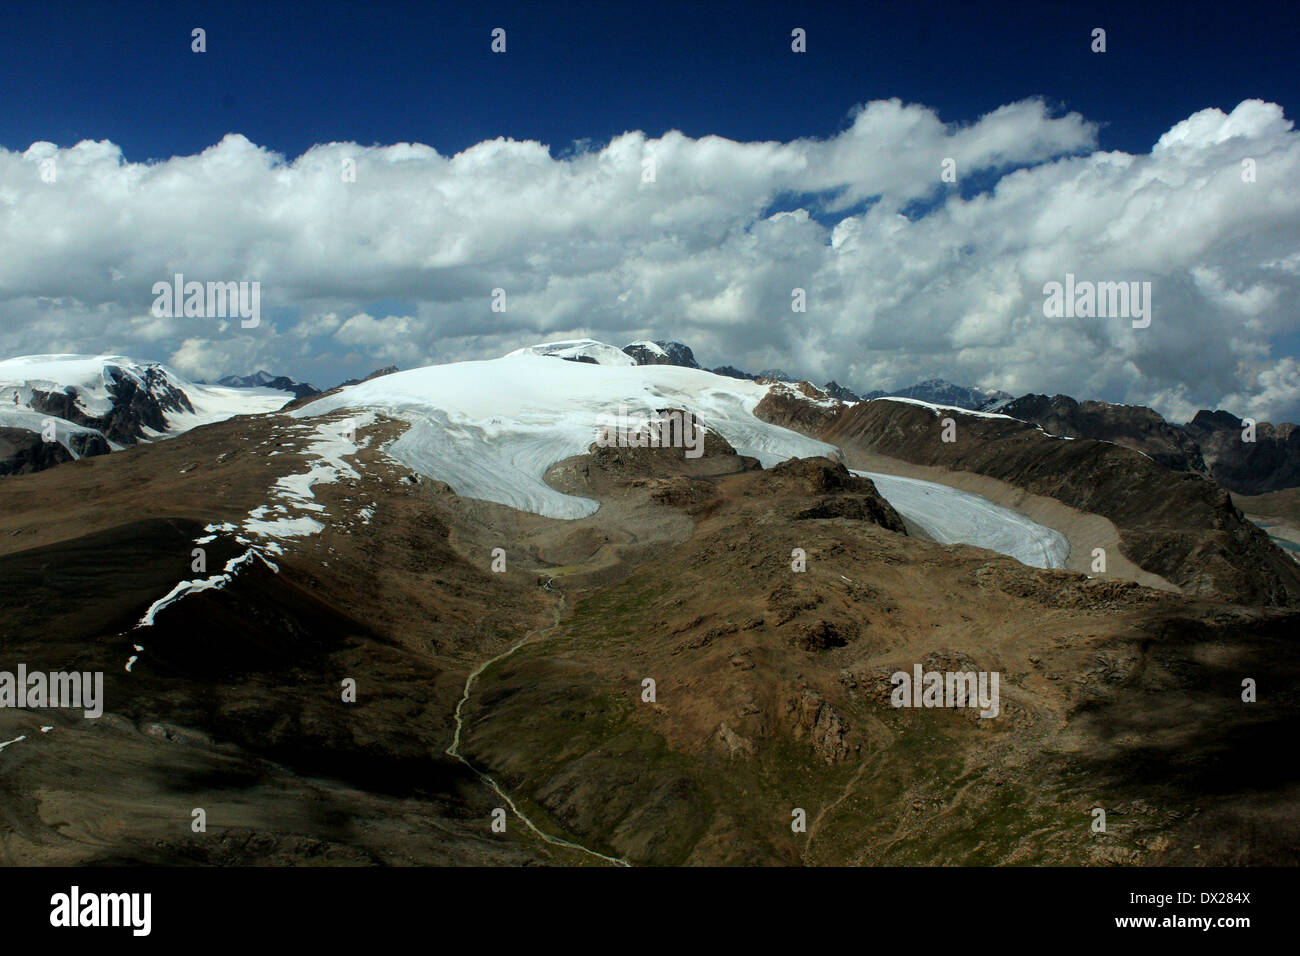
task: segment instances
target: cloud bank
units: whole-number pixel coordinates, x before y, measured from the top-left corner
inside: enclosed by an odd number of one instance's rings
[[[618,344],[644,337],[681,339],[706,363],[774,368],[864,389],[900,386],[934,375],[1020,394],[1032,390],[1147,404],[1180,421],[1199,407],[1223,407],[1264,420],[1300,419],[1300,138],[1278,106],[1251,99],[1229,112],[1206,109],[1173,126],[1145,155],[1097,151],[1097,124],[1030,99],[1002,107],[968,125],[946,124],[927,107],[880,100],[861,107],[837,136],[780,143],[624,133],[599,149],[580,146],[558,155],[540,143],[497,139],[447,157],[424,145],[324,144],[290,161],[233,133],[199,155],[128,163],[112,142],[36,143],[24,152],[0,150],[0,354],[109,351],[165,361],[194,378],[265,368],[328,384],[391,362],[404,367],[496,355],[542,339],[587,335]],[[155,318],[151,288],[178,273],[190,281],[260,281],[263,317],[257,329],[214,318]],[[1043,286],[1067,275],[1098,282],[1152,282],[1152,323],[1140,330],[1124,319],[1045,318]],[[805,290],[807,311],[791,311],[793,289]],[[505,290],[505,312],[492,310],[496,289]]]

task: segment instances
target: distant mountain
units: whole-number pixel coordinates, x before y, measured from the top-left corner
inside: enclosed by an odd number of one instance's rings
[[[1169,423],[1153,410],[1143,406],[1114,404],[1096,401],[1079,402],[1069,396],[1059,395],[1050,398],[1045,395],[1030,394],[1000,404],[997,412],[1041,426],[1049,435],[1072,438],[1084,438],[1107,441],[1140,451],[1156,462],[1172,470],[1206,475],[1210,474],[1197,442],[1177,426]]]
[[[228,375],[218,380],[217,384],[226,387],[243,388],[260,387],[289,392],[299,399],[320,393],[320,390],[308,383],[296,381],[284,375],[274,376],[264,370],[259,370],[251,375],[243,376]]]
[[[890,397],[905,397],[940,405],[946,405],[973,410],[986,410],[988,406],[1013,397],[1010,393],[967,386],[956,385],[940,378],[926,380],[905,388],[888,392],[874,391],[867,394],[865,398]]]
[[[854,402],[866,399],[890,396],[908,397],[937,404],[942,404],[974,410],[985,410],[988,406],[1013,399],[1012,394],[1002,391],[955,385],[936,377],[893,392],[875,390],[861,395],[832,380],[822,389],[836,400]],[[622,351],[633,358],[637,365],[674,365],[692,368],[700,368],[691,349],[678,341],[642,340],[626,345]],[[724,365],[706,370],[722,376],[750,381],[766,379],[795,383],[801,379],[782,368],[768,368],[754,373],[729,365]],[[554,343],[563,346],[571,346],[576,343]],[[550,346],[533,346],[534,350]]]
[[[161,411],[168,431],[214,413],[239,414],[259,395],[273,408],[37,475],[0,479],[0,642],[7,660],[95,673],[102,721],[0,709],[7,864],[282,865],[396,863],[424,865],[919,865],[1294,864],[1294,793],[1233,769],[1266,766],[1300,721],[1300,665],[1291,652],[1300,598],[1300,567],[1241,516],[1225,489],[1106,442],[1053,439],[1033,424],[901,398],[846,405],[807,383],[756,382],[663,365],[600,364],[607,351],[570,347],[379,374],[350,388],[302,399],[270,389],[194,386],[164,369],[107,357],[42,357],[0,364],[0,410],[63,400],[105,427],[115,412],[186,400],[194,412]],[[248,782],[231,840],[177,840],[178,815],[215,804],[231,781]],[[1143,783],[1135,827],[1106,842],[1061,839],[1059,821],[1132,800],[1133,780]],[[793,800],[824,812],[826,841],[795,844],[781,836]],[[967,706],[932,715],[894,708],[894,669],[930,672],[905,703]],[[704,428],[607,429],[624,403],[638,422],[678,411]],[[23,469],[63,453],[28,428],[13,447]],[[490,839],[482,818],[501,803],[512,807],[511,827],[546,839]],[[642,719],[636,681],[657,674],[666,704]],[[1244,708],[1234,687],[1245,673],[1264,677],[1262,703]],[[340,674],[359,680],[364,704],[337,706]],[[962,700],[931,698],[928,687],[954,673]],[[30,813],[31,794],[57,793],[58,805]],[[940,440],[949,414],[959,422],[957,442]],[[886,459],[892,475],[851,473]],[[130,813],[143,800],[180,812]],[[488,571],[509,549],[509,573]]]
[[[669,365],[697,369],[699,366],[690,347],[675,341],[638,341],[624,346],[623,351],[634,359],[637,365]]]
[[[0,361],[0,475],[36,471],[67,460],[107,453],[139,442],[168,437],[198,425],[220,421],[235,415],[277,410],[290,398],[269,388],[235,388],[190,382],[159,363],[144,362],[121,356],[60,354],[25,356]]]
[[[1255,495],[1300,486],[1300,427],[1289,422],[1275,426],[1267,422],[1257,422],[1253,442],[1244,439],[1244,422],[1236,416],[1223,410],[1201,410],[1183,429],[1188,436],[1198,443],[1211,475],[1223,485],[1242,494]]]
[[[1199,411],[1190,423],[1182,426],[1170,423],[1151,408],[1094,401],[1079,402],[1069,396],[1028,395],[985,408],[1037,425],[1053,436],[1107,441],[1137,450],[1171,470],[1210,476],[1231,491],[1250,496],[1300,486],[1300,428],[1288,422],[1275,426],[1263,421],[1255,426],[1254,442],[1244,440],[1244,421],[1226,411]]]
[[[839,385],[838,383],[833,380],[823,385],[823,390],[831,397],[843,402],[856,402],[861,400],[861,397],[849,389]]]

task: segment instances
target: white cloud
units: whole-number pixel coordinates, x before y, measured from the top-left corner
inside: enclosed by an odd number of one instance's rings
[[[1300,402],[1300,362],[1291,357],[1284,357],[1269,365],[1257,369],[1243,376],[1247,387],[1240,392],[1226,396],[1220,406],[1234,412],[1241,417],[1252,417],[1258,421],[1269,420],[1272,409],[1281,406],[1296,407]]]
[[[1300,139],[1277,105],[1247,100],[1229,113],[1207,109],[1175,125],[1146,155],[1096,151],[1096,126],[1076,114],[1054,117],[1040,99],[1009,104],[968,125],[945,124],[931,109],[892,100],[865,104],[835,137],[778,143],[625,132],[600,149],[585,147],[556,158],[540,143],[496,139],[447,157],[424,145],[322,144],[290,162],[234,133],[200,154],[148,164],[126,162],[113,143],[34,144],[25,152],[0,151],[0,353],[102,350],[165,359],[202,378],[264,367],[327,385],[378,366],[492,356],[544,338],[589,334],[618,344],[645,336],[681,338],[706,362],[772,367],[864,388],[900,385],[937,374],[972,384],[1151,403],[1176,417],[1203,405],[1279,419],[1300,417],[1294,355],[1276,356],[1275,339],[1297,333],[1300,241]],[[149,314],[152,285],[180,271],[187,279],[261,282],[263,322],[255,330],[214,319],[157,319]],[[1146,330],[1121,320],[1051,320],[1042,315],[1042,285],[1070,274],[1097,281],[1151,281],[1155,316]],[[967,199],[939,178],[943,159],[955,159],[959,178],[993,177],[995,188]],[[807,290],[807,314],[789,309],[794,287]],[[491,310],[494,288],[507,292],[506,312]],[[1255,160],[1256,182],[1241,181],[1244,158]],[[56,181],[43,182],[40,163],[52,157]],[[645,159],[654,159],[655,182],[642,182]]]

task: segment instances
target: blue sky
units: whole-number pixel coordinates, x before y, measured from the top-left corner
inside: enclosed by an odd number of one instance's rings
[[[558,150],[579,139],[602,141],[627,130],[713,134],[743,141],[831,135],[857,103],[895,97],[933,107],[946,122],[969,122],[999,106],[1033,94],[1103,122],[1101,147],[1144,151],[1171,125],[1208,105],[1228,110],[1247,97],[1278,103],[1292,116],[1300,96],[1296,56],[1300,7],[1294,4],[896,3],[520,3],[350,2],[338,3],[51,3],[11,5],[0,38],[0,87],[8,92],[0,119],[0,145],[20,150],[41,139],[67,147],[82,139],[109,139],[133,162],[199,152],[231,131],[292,157],[323,141],[424,142],[447,154],[497,136],[539,140]],[[208,52],[198,58],[189,51],[188,34],[195,25],[208,30]],[[789,31],[795,25],[808,30],[808,55],[790,56]],[[1091,54],[1087,39],[1093,25],[1108,29],[1105,59]],[[507,57],[489,53],[489,30],[507,28]]]
[[[327,385],[389,363],[405,366],[491,356],[534,341],[589,335],[619,344],[644,337],[686,340],[705,363],[777,368],[862,389],[899,387],[932,376],[1014,392],[1043,391],[1150,404],[1178,420],[1207,405],[1272,419],[1300,418],[1300,143],[1296,5],[1161,4],[371,3],[180,3],[28,4],[7,10],[0,50],[0,354],[109,351],[167,363],[196,378],[266,369]],[[1096,281],[1152,282],[1156,319],[1150,327],[1044,319],[1042,287],[1069,274]],[[151,314],[151,286],[180,272],[199,280],[260,282],[264,320],[256,327]],[[939,162],[957,157],[958,182],[940,181]],[[510,293],[507,314],[487,307],[494,288]],[[792,289],[807,290],[808,313],[791,314]],[[507,53],[490,52],[492,28],[507,30]],[[807,53],[790,51],[792,28],[807,30]],[[191,52],[192,28],[206,30],[206,53]],[[1106,29],[1106,53],[1091,52],[1093,28]],[[660,164],[654,184],[642,181],[648,159]],[[356,182],[339,182],[345,163],[356,163]]]

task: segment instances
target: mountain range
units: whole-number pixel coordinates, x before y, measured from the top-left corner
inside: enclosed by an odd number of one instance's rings
[[[188,382],[163,366],[115,357],[39,356],[0,362],[5,427],[69,455],[56,467],[14,469],[0,485],[0,645],[29,668],[103,673],[105,716],[0,708],[8,864],[905,865],[1296,864],[1298,779],[1277,755],[1300,725],[1300,664],[1292,645],[1300,614],[1300,564],[1280,542],[1294,539],[1300,501],[1284,490],[1248,512],[1212,473],[1234,420],[1215,415],[1198,438],[1143,409],[1029,396],[1009,415],[897,395],[849,402],[809,383],[705,370],[684,349],[575,340],[532,345],[496,359],[392,370],[315,394]],[[899,705],[897,674],[999,675],[996,707]],[[113,453],[74,456],[75,435],[99,435]],[[212,833],[191,830],[193,808],[204,807]],[[1290,430],[1258,431],[1285,444]],[[1093,830],[1097,807],[1112,826]]]
[[[274,376],[263,369],[250,375],[244,376],[228,375],[218,380],[217,384],[221,386],[243,388],[267,388],[289,392],[299,399],[319,393],[321,391],[308,383],[295,381],[287,376]]]
[[[859,393],[831,381],[818,390],[825,398],[849,403],[887,397],[911,398],[937,405],[1002,413],[1037,425],[1052,435],[1108,441],[1138,450],[1169,469],[1210,476],[1234,492],[1253,496],[1300,486],[1300,431],[1295,424],[1258,423],[1245,441],[1246,424],[1229,412],[1201,410],[1185,426],[1166,422],[1155,410],[1141,406],[1032,394],[1015,398],[1003,391],[956,385],[937,377],[891,392],[876,390]],[[98,454],[145,439],[175,433],[189,426],[183,419],[170,420],[167,414],[190,412],[188,392],[213,387],[189,383],[161,365],[114,357],[31,356],[0,363],[0,474],[37,470],[76,457]],[[542,354],[595,364],[664,365],[700,369],[691,348],[677,341],[638,341],[619,349],[589,340],[574,340],[527,347],[517,353]],[[218,380],[217,389],[261,389],[247,394],[264,398],[267,390],[287,392],[299,400],[322,393],[310,384],[261,371],[245,376],[230,375]],[[710,370],[715,374],[749,381],[794,382],[782,369],[750,373],[728,365]],[[33,436],[52,415],[59,448],[42,448]],[[398,371],[391,365],[337,387],[345,387]],[[95,414],[84,409],[82,395],[98,395]],[[92,389],[82,380],[87,376],[99,382]],[[230,414],[240,413],[241,403],[234,401]],[[262,409],[260,399],[247,407]]]

